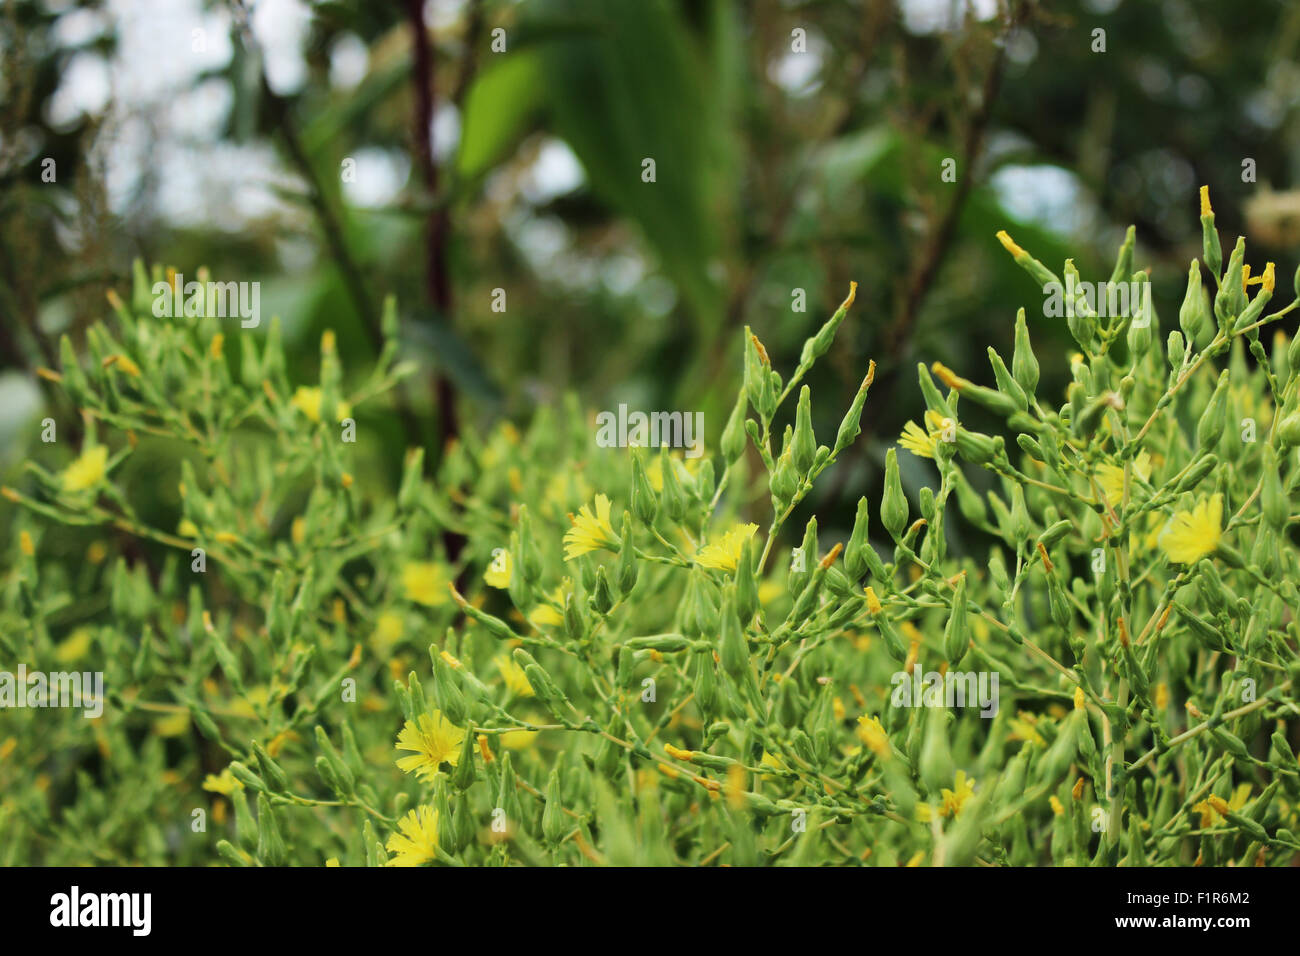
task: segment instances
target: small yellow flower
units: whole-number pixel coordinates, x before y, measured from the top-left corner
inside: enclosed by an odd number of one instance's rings
[[[418,719],[406,721],[398,737],[396,750],[414,751],[413,755],[397,758],[396,765],[406,773],[414,772],[421,780],[431,780],[436,776],[442,763],[447,763],[454,766],[458,763],[461,745],[465,736],[465,731],[449,722],[440,711],[433,710],[428,713],[419,715]]]
[[[943,802],[939,810],[941,817],[958,816],[964,804],[974,793],[974,779],[968,778],[964,770],[957,770],[953,789],[941,788],[941,795]]]
[[[500,549],[494,555],[492,560],[483,576],[485,583],[494,588],[504,589],[509,586],[513,564],[510,552],[504,549]]]
[[[718,539],[700,548],[695,557],[696,563],[704,567],[727,571],[735,570],[741,555],[744,543],[755,535],[758,527],[755,523],[735,525]]]
[[[996,236],[1005,249],[1014,257],[1019,257],[1025,254],[1023,249],[1017,245],[1005,230],[1000,230]]]
[[[510,656],[502,654],[494,657],[494,661],[506,685],[511,691],[520,696],[533,696],[534,691],[523,670]]]
[[[391,611],[385,611],[380,613],[376,621],[375,629],[371,637],[371,645],[376,652],[381,655],[387,655],[402,638],[404,634],[404,622],[401,616]]]
[[[1189,565],[1210,554],[1218,547],[1222,534],[1222,520],[1223,504],[1222,495],[1217,493],[1208,499],[1199,501],[1192,510],[1175,512],[1158,539],[1160,546],[1172,562]]]
[[[549,601],[541,601],[528,613],[528,621],[539,630],[545,627],[558,627],[563,625],[564,621],[563,614],[553,605],[564,606],[566,599],[565,584],[561,584],[547,594]]]
[[[62,474],[62,483],[64,491],[72,493],[83,491],[93,487],[105,478],[108,450],[106,445],[96,445],[85,450]]]
[[[1059,816],[1064,814],[1064,806],[1056,795],[1049,796],[1049,801],[1054,815]]]
[[[237,789],[244,789],[244,785],[234,776],[229,767],[226,767],[220,775],[207,774],[202,784],[202,789],[228,796]]]
[[[321,415],[322,391],[320,387],[306,386],[299,386],[290,400],[290,404],[299,410],[310,420],[317,423],[321,421]],[[339,399],[336,410],[338,420],[342,421],[351,416],[351,405],[345,401]]]
[[[403,567],[401,576],[404,592],[407,599],[426,606],[435,607],[446,603],[450,598],[448,587],[449,580],[441,566],[432,562],[410,562]]]
[[[864,715],[858,718],[857,736],[873,751],[880,757],[887,758],[891,756],[891,752],[887,734],[877,717]]]
[[[564,534],[565,559],[570,560],[583,554],[599,550],[615,550],[621,543],[619,537],[613,530],[610,518],[611,506],[610,501],[604,494],[596,494],[595,499],[595,513],[586,505],[582,506],[576,519],[571,516],[573,526]]]
[[[332,857],[326,860],[325,867],[330,868],[340,867],[340,862],[337,857]]]
[[[899,443],[904,449],[919,457],[935,459],[937,451],[937,443],[953,433],[949,430],[951,423],[934,411],[927,410],[924,417],[925,430],[911,420],[906,423],[900,436]]]
[[[386,850],[397,855],[388,861],[388,866],[409,867],[420,866],[434,859],[438,845],[438,812],[428,805],[423,805],[409,811],[398,825],[401,832],[391,836],[386,845]]]
[[[92,642],[92,631],[86,627],[80,627],[73,631],[55,650],[55,659],[61,663],[72,663],[82,659],[90,649]]]
[[[1123,500],[1124,468],[1118,465],[1104,464],[1097,469],[1096,480],[1109,504],[1115,506]],[[1152,470],[1151,458],[1147,452],[1143,451],[1133,461],[1133,473],[1145,480],[1149,480]],[[1134,488],[1137,482],[1132,482]]]
[[[190,715],[188,711],[184,711],[156,719],[153,723],[154,730],[160,737],[171,738],[182,736],[189,729],[190,721]]]

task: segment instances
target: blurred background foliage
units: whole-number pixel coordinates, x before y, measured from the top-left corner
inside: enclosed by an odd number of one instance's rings
[[[937,360],[988,383],[987,345],[1009,355],[1015,309],[1025,305],[1050,394],[1065,387],[1069,346],[1064,321],[1043,316],[1042,296],[993,239],[1000,228],[1055,269],[1072,253],[1085,278],[1106,278],[1125,226],[1138,225],[1137,266],[1152,268],[1157,308],[1172,322],[1189,261],[1199,248],[1196,187],[1209,183],[1226,245],[1240,232],[1288,276],[1300,244],[1300,5],[1289,2],[938,0],[355,0],[309,3],[298,0],[0,0],[0,472],[11,482],[29,454],[61,467],[73,450],[34,441],[45,414],[76,428],[74,409],[54,406],[35,369],[57,366],[57,340],[104,316],[108,289],[125,290],[133,258],[262,285],[262,315],[280,315],[296,378],[315,382],[320,331],[336,328],[346,369],[362,375],[375,348],[382,295],[396,293],[402,310],[404,354],[424,369],[403,391],[395,414],[362,412],[395,481],[406,444],[427,445],[433,463],[446,439],[505,417],[519,422],[573,390],[587,408],[702,409],[714,444],[740,383],[741,328],[750,324],[782,369],[857,280],[858,300],[830,358],[811,381],[818,434],[832,433],[871,359],[881,367],[862,422],[868,438],[808,507],[847,523],[858,494],[874,495],[883,451],[920,407],[914,365]]]

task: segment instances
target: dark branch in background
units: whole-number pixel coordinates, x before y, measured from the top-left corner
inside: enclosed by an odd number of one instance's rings
[[[244,0],[234,0],[235,19],[247,53],[256,58],[260,89],[283,141],[290,160],[308,186],[308,200],[321,226],[329,253],[339,270],[350,298],[362,322],[362,326],[376,354],[383,349],[383,334],[380,314],[367,290],[363,274],[348,249],[341,223],[330,204],[317,172],[302,145],[287,100],[274,92],[270,87],[261,56],[252,33]],[[420,424],[409,406],[399,398],[398,410],[410,443],[422,444]]]
[[[440,194],[439,170],[433,156],[432,132],[434,113],[435,79],[434,52],[424,20],[424,0],[407,0],[407,15],[412,41],[413,84],[414,88],[412,130],[414,158],[432,203],[426,230],[426,291],[435,312],[435,320],[452,326],[453,296],[448,264],[448,248],[450,233],[450,204]],[[463,62],[449,101],[459,105],[473,75],[475,61],[474,53],[482,26],[482,4],[476,0],[470,10]],[[453,384],[445,372],[439,368],[435,378],[435,395],[444,446],[460,434]]]

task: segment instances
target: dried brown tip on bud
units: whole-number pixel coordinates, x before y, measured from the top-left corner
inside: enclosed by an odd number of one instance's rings
[[[671,744],[664,744],[665,751],[669,756],[682,761],[689,762],[693,759],[694,753],[689,750],[678,748]]]
[[[948,387],[959,391],[965,386],[970,384],[968,381],[958,376],[950,369],[941,362],[936,361],[932,365],[932,372]]]
[[[765,348],[757,336],[751,333],[751,337],[762,363],[766,366],[770,367],[771,363]]]
[[[44,367],[40,367],[35,370],[38,376],[54,383],[60,383],[63,377],[60,373]]]
[[[1126,648],[1130,646],[1130,640],[1125,618],[1121,616],[1117,620],[1121,644]]]
[[[1042,542],[1036,542],[1036,547],[1044,566],[1045,570],[1050,573],[1055,569],[1046,549]]]
[[[873,360],[869,360],[869,365],[867,373],[864,378],[862,387],[865,388],[873,384],[876,371],[876,364]]]
[[[843,544],[837,542],[828,554],[821,560],[820,565],[823,568],[829,568],[835,561],[843,549]]]
[[[850,281],[850,290],[848,295],[841,305],[840,308],[845,310],[851,307],[855,299],[857,286],[858,285],[856,281]]]
[[[448,582],[448,588],[452,598],[459,607],[464,608],[468,606],[468,603],[464,597],[460,593],[453,582]]]

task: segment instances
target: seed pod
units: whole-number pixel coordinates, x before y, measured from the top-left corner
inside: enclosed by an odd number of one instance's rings
[[[1179,494],[1193,490],[1200,482],[1217,468],[1219,461],[1215,454],[1205,454],[1197,462],[1174,487],[1175,493]]]
[[[798,477],[789,452],[783,452],[777,460],[775,469],[771,476],[770,485],[771,496],[782,510],[792,500],[798,487]]]
[[[908,505],[902,489],[898,468],[896,449],[892,447],[886,452],[886,469],[881,507],[881,520],[889,534],[897,541],[907,525],[908,513]]]

